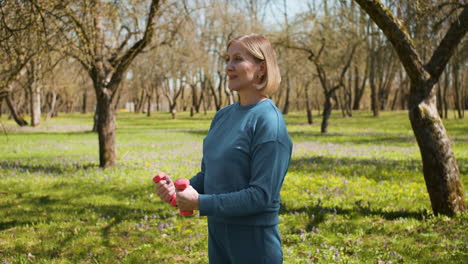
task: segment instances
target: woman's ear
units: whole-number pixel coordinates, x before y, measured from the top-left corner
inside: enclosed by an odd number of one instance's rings
[[[266,65],[265,61],[261,61],[260,63],[259,74],[263,76],[266,74]]]

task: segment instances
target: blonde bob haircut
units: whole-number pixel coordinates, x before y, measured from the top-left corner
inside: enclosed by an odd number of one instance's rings
[[[250,54],[260,62],[265,61],[266,73],[262,77],[261,83],[255,87],[264,95],[268,96],[276,92],[278,88],[281,81],[281,77],[277,61],[275,52],[272,47],[271,43],[264,36],[257,34],[250,34],[248,35],[240,36],[229,41],[227,48],[228,50],[230,46],[233,42],[239,43],[245,47]]]

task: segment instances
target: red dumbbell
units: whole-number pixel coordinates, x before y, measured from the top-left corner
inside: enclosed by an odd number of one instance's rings
[[[185,190],[189,185],[190,187],[190,182],[188,179],[184,178],[179,178],[181,179],[176,180],[174,184],[176,189],[180,190],[178,191],[182,191]],[[183,210],[179,210],[181,215],[186,216],[188,216],[193,215],[194,211],[193,210],[187,211]]]
[[[167,180],[168,178],[167,174],[163,172],[161,172],[156,175],[156,176],[153,177],[153,181],[154,183],[158,183],[162,180]],[[170,203],[172,206],[176,206],[176,195],[175,193],[171,195],[171,198]]]

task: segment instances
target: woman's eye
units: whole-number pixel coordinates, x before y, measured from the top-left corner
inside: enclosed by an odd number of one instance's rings
[[[242,61],[242,57],[236,56],[234,59],[237,61]]]

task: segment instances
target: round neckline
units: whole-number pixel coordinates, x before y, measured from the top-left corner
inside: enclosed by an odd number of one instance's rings
[[[240,105],[240,102],[239,101],[237,102],[236,103],[238,109],[245,110],[251,109],[256,106],[262,103],[263,102],[267,101],[271,101],[271,99],[270,98],[266,98],[266,99],[259,101],[253,104],[246,105],[244,106]]]

